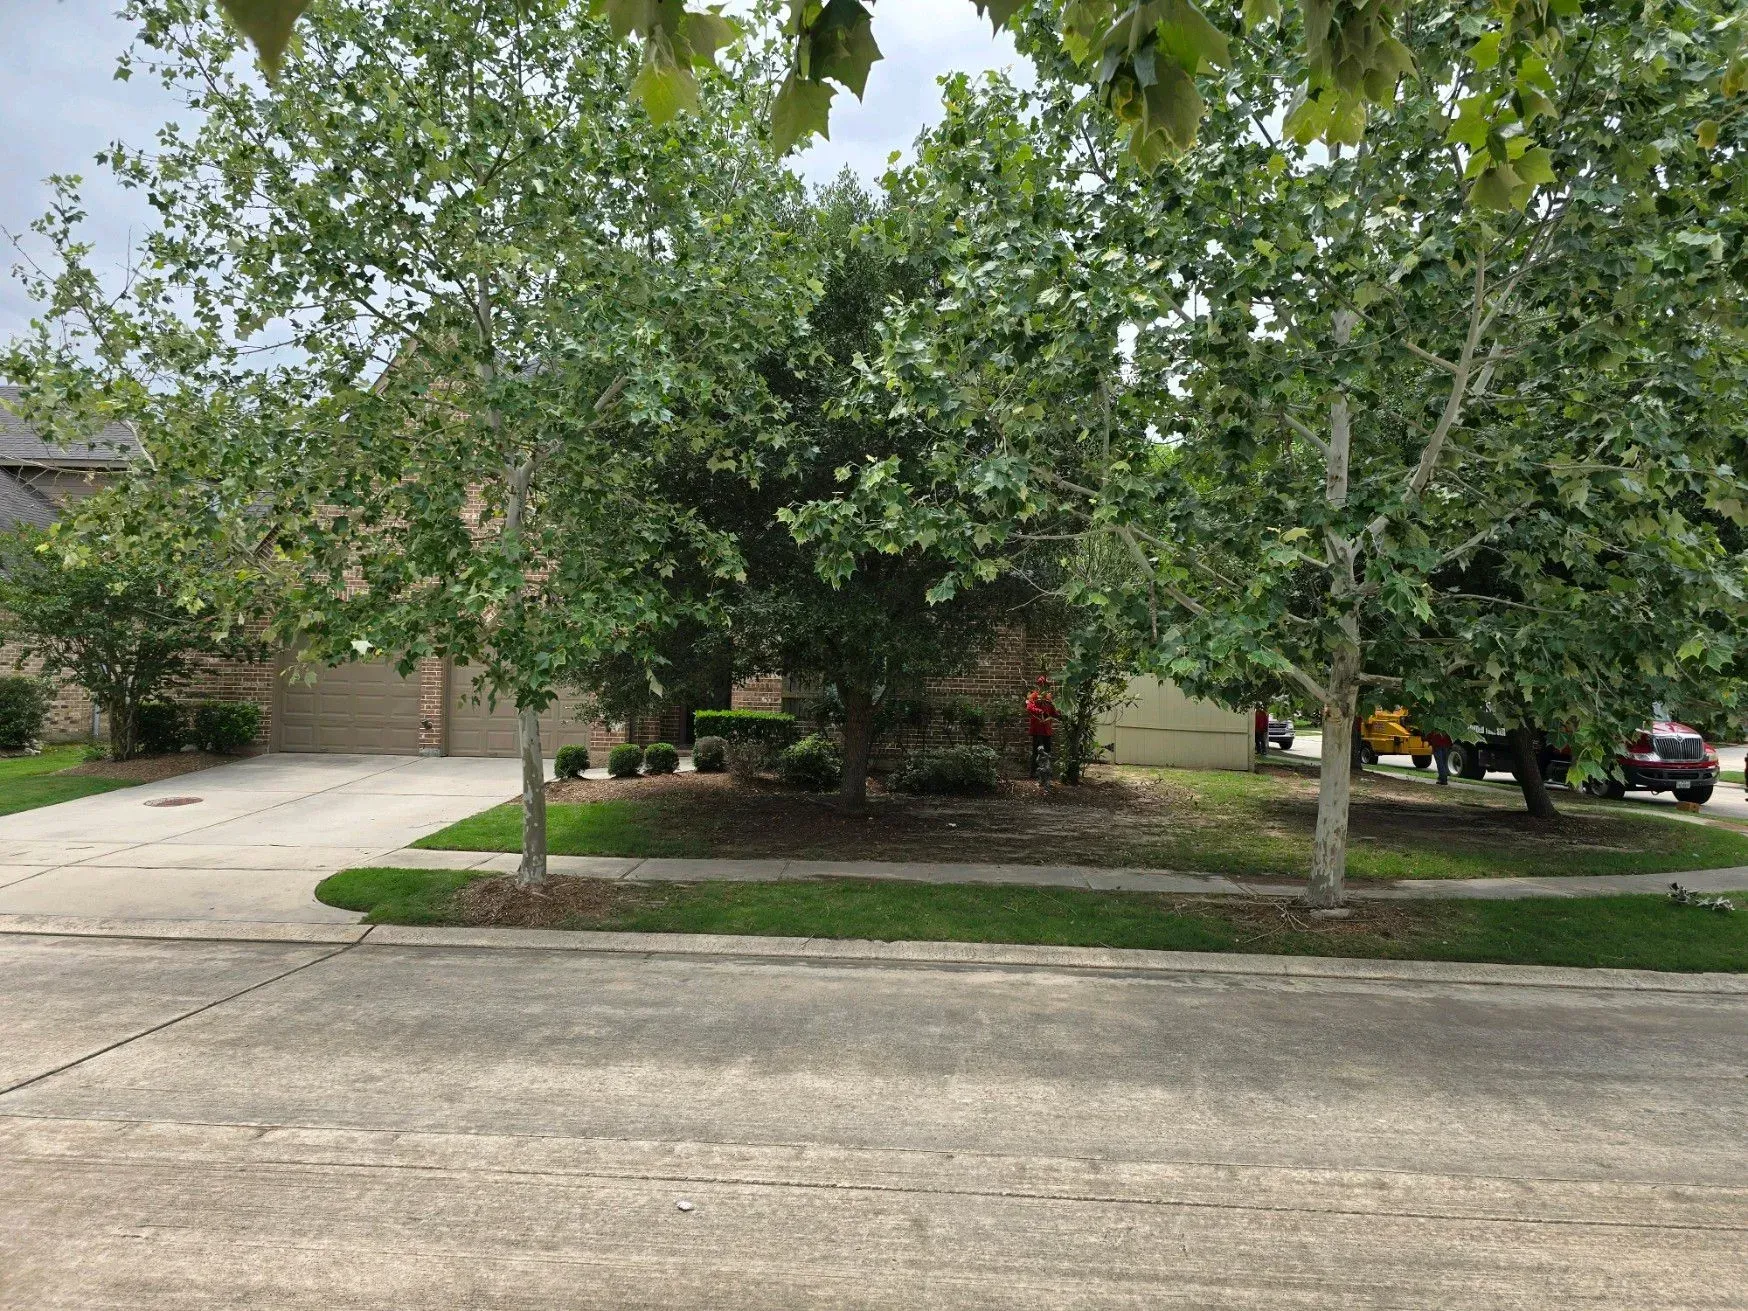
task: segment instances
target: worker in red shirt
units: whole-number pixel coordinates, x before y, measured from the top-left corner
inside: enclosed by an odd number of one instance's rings
[[[1255,748],[1258,755],[1267,755],[1269,743],[1268,733],[1270,717],[1268,711],[1264,708],[1260,707],[1255,710],[1254,719]]]
[[[1041,674],[1036,681],[1036,686],[1027,696],[1025,705],[1031,742],[1030,773],[1036,777],[1040,752],[1052,752],[1054,728],[1054,720],[1060,716],[1050,694],[1050,680]]]

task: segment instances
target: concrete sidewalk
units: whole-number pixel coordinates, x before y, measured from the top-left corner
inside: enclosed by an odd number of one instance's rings
[[[1069,866],[862,861],[690,859],[550,856],[549,869],[553,874],[633,882],[776,881],[829,878],[851,878],[944,884],[1008,884],[1095,890],[1243,896],[1295,897],[1303,893],[1303,881],[1167,871]],[[1583,897],[1666,892],[1672,882],[1703,892],[1748,891],[1748,866],[1713,870],[1626,875],[1430,880],[1348,880],[1349,897],[1391,900],[1438,899],[1514,899],[1549,896]],[[371,864],[384,867],[472,870],[503,874],[515,872],[520,858],[516,854],[406,848],[385,854]]]

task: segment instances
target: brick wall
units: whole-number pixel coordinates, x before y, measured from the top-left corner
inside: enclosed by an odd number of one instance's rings
[[[52,742],[85,741],[90,740],[92,704],[90,697],[77,684],[57,680],[44,732],[45,740]],[[19,665],[20,645],[13,643],[0,646],[0,676],[38,676],[42,669],[42,661],[34,658]]]

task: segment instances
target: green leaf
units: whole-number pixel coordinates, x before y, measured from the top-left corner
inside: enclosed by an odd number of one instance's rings
[[[1497,66],[1502,35],[1501,31],[1495,30],[1486,33],[1471,47],[1468,53],[1471,61],[1478,70],[1487,71]]]
[[[1527,150],[1516,160],[1513,166],[1519,178],[1532,186],[1551,185],[1557,180],[1553,169],[1551,152],[1546,147],[1536,147]]]
[[[1242,11],[1242,20],[1247,31],[1252,30],[1266,21],[1280,18],[1281,12],[1280,0],[1244,0]]]
[[[697,110],[699,102],[697,81],[689,68],[683,68],[666,58],[647,57],[630,89],[633,96],[642,102],[653,123],[662,124],[671,120],[683,108]]]
[[[742,33],[741,25],[714,12],[687,11],[682,29],[683,38],[694,62],[702,62],[713,66],[717,51],[733,43]]]
[[[812,73],[815,79],[829,78],[842,84],[861,100],[871,65],[883,57],[872,33],[871,17],[863,6],[851,0],[855,15],[845,24],[820,31],[815,37]]]
[[[1031,0],[973,0],[977,11],[991,20],[993,28],[998,31],[1007,26],[1015,16],[1026,9]]]
[[[1167,0],[1163,16],[1157,28],[1159,47],[1167,52],[1184,71],[1193,73],[1205,66],[1224,67],[1230,63],[1230,51],[1227,37],[1187,0]]]
[[[598,15],[604,14],[616,39],[622,40],[629,35],[636,33],[641,35],[649,32],[657,22],[657,0],[593,0],[591,11]]]
[[[1696,128],[1696,138],[1700,147],[1708,151],[1715,149],[1718,141],[1720,125],[1716,119],[1707,119],[1700,122]]]
[[[255,46],[262,65],[270,78],[276,74],[296,20],[308,4],[310,0],[221,0],[225,12],[237,29]]]
[[[792,72],[782,85],[773,105],[771,126],[773,148],[780,154],[786,154],[800,142],[815,134],[828,138],[829,112],[835,88],[826,83],[800,79]]]
[[[1474,203],[1484,209],[1503,211],[1519,208],[1523,202],[1518,197],[1521,190],[1527,199],[1528,188],[1524,186],[1522,180],[1509,164],[1496,164],[1483,171],[1475,183],[1471,193]]]

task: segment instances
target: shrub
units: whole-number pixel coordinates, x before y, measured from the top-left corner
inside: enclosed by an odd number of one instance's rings
[[[644,767],[649,774],[672,774],[677,770],[679,762],[679,753],[673,745],[663,742],[650,745],[644,752],[643,759]]]
[[[252,703],[210,701],[199,703],[192,707],[190,722],[191,739],[200,750],[220,753],[234,752],[252,743],[260,729],[261,717],[260,707]]]
[[[726,767],[726,755],[727,743],[725,739],[719,736],[702,736],[695,741],[693,751],[694,768],[699,772],[707,773],[720,772]]]
[[[52,697],[51,689],[44,680],[31,677],[0,677],[0,748],[20,749],[40,740]]]
[[[627,778],[637,776],[644,760],[644,750],[635,744],[625,743],[613,747],[609,754],[607,768],[609,775],[615,778]]]
[[[555,756],[555,774],[560,779],[574,779],[580,777],[590,766],[590,756],[587,746],[573,744],[560,747]]]
[[[146,701],[139,705],[136,733],[139,751],[149,754],[179,753],[191,740],[191,725],[187,709],[179,704],[165,701]]]
[[[772,752],[781,751],[795,740],[796,724],[794,716],[780,712],[751,710],[699,710],[694,715],[695,732],[725,738],[731,745],[738,742],[757,743]]]
[[[785,749],[777,758],[777,774],[785,783],[811,791],[821,792],[835,790],[843,779],[843,757],[835,743],[816,733]]]
[[[993,791],[999,782],[998,755],[993,749],[985,746],[967,745],[950,747],[933,752],[907,754],[888,780],[895,790],[916,793],[965,795]]]

